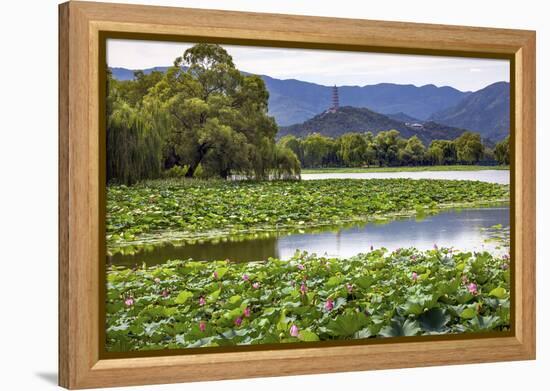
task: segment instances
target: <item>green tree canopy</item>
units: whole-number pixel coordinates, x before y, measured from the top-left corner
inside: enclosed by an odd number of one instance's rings
[[[338,153],[343,163],[349,167],[357,167],[361,166],[366,162],[367,142],[364,136],[359,133],[347,133],[339,138],[339,149]]]
[[[338,144],[334,139],[315,133],[311,133],[302,142],[304,154],[304,162],[306,167],[324,167],[330,165],[338,161],[337,154]]]
[[[398,165],[398,153],[399,147],[398,143],[400,138],[400,133],[396,130],[390,130],[388,131],[382,131],[377,134],[374,140],[376,148],[377,154],[377,158],[380,164],[380,165],[389,166]]]
[[[220,45],[206,44],[197,44],[186,51],[182,57],[177,58],[162,80],[152,89],[146,99],[150,106],[159,106],[169,117],[168,128],[166,132],[168,169],[171,164],[188,165],[186,177],[193,177],[197,168],[201,165],[206,174],[226,178],[233,172],[260,178],[266,176],[270,167],[274,165],[273,154],[277,127],[273,118],[267,115],[267,104],[269,96],[264,83],[258,76],[244,76],[235,67],[231,57]]]
[[[473,164],[478,161],[482,159],[484,150],[480,135],[477,133],[469,132],[465,132],[454,141],[456,147],[457,161],[468,164]]]
[[[510,162],[510,155],[509,150],[510,138],[508,135],[507,137],[498,143],[496,144],[494,152],[495,157],[497,161],[501,164],[509,164]]]

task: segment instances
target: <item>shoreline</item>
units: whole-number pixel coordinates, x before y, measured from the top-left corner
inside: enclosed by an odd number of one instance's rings
[[[144,246],[145,248],[151,246],[161,246],[169,244],[177,245],[192,244],[196,242],[222,240],[237,237],[243,239],[257,235],[279,233],[277,234],[292,233],[302,230],[311,230],[328,228],[338,226],[343,227],[360,225],[380,221],[390,221],[417,216],[422,214],[433,215],[446,211],[457,209],[472,208],[486,208],[509,205],[509,200],[503,199],[498,200],[473,202],[465,203],[456,203],[442,204],[435,208],[427,209],[420,211],[414,209],[367,216],[363,216],[359,218],[343,220],[338,223],[288,224],[277,226],[267,226],[255,227],[250,229],[233,231],[211,231],[191,233],[172,230],[165,230],[149,234],[135,241],[127,241],[123,243],[119,243],[115,246],[107,244],[107,250],[109,257],[122,251],[123,253],[125,248],[136,246]]]
[[[510,170],[509,166],[483,166],[475,165],[471,166],[467,165],[450,165],[448,166],[440,165],[438,166],[411,166],[389,167],[371,167],[367,168],[363,167],[355,168],[345,167],[323,168],[308,168],[300,170],[302,175],[307,174],[338,173],[374,173],[397,172],[402,172],[404,173],[409,172],[452,171],[491,171],[495,170],[502,171]]]

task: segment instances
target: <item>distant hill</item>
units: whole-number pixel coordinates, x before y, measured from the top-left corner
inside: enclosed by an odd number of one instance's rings
[[[469,129],[480,133],[483,137],[488,138],[494,141],[498,141],[506,137],[510,131],[510,85],[506,82],[497,82],[466,96],[457,104],[451,107],[436,113],[430,116],[430,120],[449,125]]]
[[[434,113],[448,108],[455,105],[471,92],[463,92],[451,87],[437,87],[433,85],[420,86],[383,83],[380,84],[363,86],[339,86],[340,103],[342,106],[367,107],[379,113],[402,113],[415,119],[425,120]],[[270,94],[269,103],[269,114],[274,116],[280,127],[303,122],[326,110],[330,106],[332,87],[293,79],[279,79],[264,75],[260,75],[264,81]],[[133,80],[134,70],[123,68],[111,68],[112,76],[118,80]],[[147,74],[153,71],[165,72],[169,67],[166,65],[142,70]]]
[[[422,128],[407,126],[404,122],[398,121],[389,117],[366,108],[357,108],[348,106],[344,106],[334,113],[327,112],[317,115],[301,124],[297,124],[285,127],[281,127],[277,136],[280,137],[290,134],[300,137],[304,137],[311,133],[316,132],[325,136],[336,137],[348,132],[362,132],[371,131],[375,134],[381,131],[394,129],[400,131],[402,137],[409,138],[416,134],[427,146],[433,139],[453,139],[461,135],[465,130],[440,124],[433,122],[428,122],[424,123]]]
[[[390,118],[401,122],[410,123],[422,123],[423,121],[416,118],[410,116],[402,112],[397,112],[399,113],[385,114],[385,115]]]
[[[134,72],[138,70],[116,67],[112,67],[108,69],[110,69],[112,73],[113,78],[120,81],[133,80],[134,78]],[[141,70],[146,74],[149,74],[154,71],[166,72],[170,67],[168,66],[160,66]]]

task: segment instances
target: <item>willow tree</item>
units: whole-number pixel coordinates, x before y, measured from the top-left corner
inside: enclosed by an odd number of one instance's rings
[[[346,167],[359,167],[366,163],[367,143],[367,139],[359,133],[346,133],[339,138],[339,149],[338,153],[342,161]]]
[[[457,156],[457,160],[463,163],[469,164],[473,164],[477,162],[482,159],[484,149],[481,140],[480,134],[471,132],[464,132],[462,135],[454,140],[454,143],[456,147]]]
[[[435,164],[440,164],[449,165],[456,164],[457,160],[457,152],[455,143],[451,140],[433,140],[430,144],[429,148],[427,153],[434,165]]]
[[[299,179],[301,171],[301,165],[300,161],[294,152],[289,148],[279,144],[275,146],[275,166],[272,173],[272,177],[279,179]]]
[[[293,135],[286,135],[279,139],[278,144],[284,148],[288,148],[293,151],[297,158],[303,163],[304,161],[304,153],[302,144],[302,140]]]
[[[337,165],[339,161],[338,156],[338,143],[332,138],[316,133],[311,133],[302,140],[305,166],[314,168],[321,167],[332,166]]]
[[[398,161],[399,141],[401,140],[399,131],[395,130],[390,130],[388,131],[382,131],[377,134],[374,140],[374,143],[377,155],[377,159],[380,165],[389,166],[397,165]]]
[[[510,140],[510,136],[507,136],[506,138],[496,144],[494,152],[494,155],[499,164],[509,164],[510,157],[509,148]]]
[[[415,135],[406,140],[404,148],[399,149],[398,157],[401,165],[419,165],[424,161],[426,149],[424,145],[420,139]]]
[[[107,180],[127,184],[131,184],[139,180],[156,178],[160,175],[162,164],[162,141],[161,136],[155,127],[151,126],[151,122],[138,110],[123,101],[114,101],[108,118],[106,135],[107,141]]]
[[[225,178],[235,172],[263,178],[274,163],[268,151],[274,147],[277,128],[275,120],[267,115],[268,92],[261,78],[254,76],[245,76],[236,69],[231,56],[219,45],[200,43],[185,51],[184,55],[176,59],[173,66],[167,71],[165,77],[151,89],[145,100],[146,107],[159,107],[168,117],[165,134],[167,157],[172,163],[188,166],[186,177],[193,177],[199,165],[209,174]]]

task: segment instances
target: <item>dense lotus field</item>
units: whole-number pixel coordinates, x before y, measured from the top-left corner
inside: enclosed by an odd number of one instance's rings
[[[217,236],[221,237],[237,233],[247,233],[264,230],[277,230],[365,221],[402,213],[422,213],[427,210],[451,206],[475,206],[490,202],[509,200],[509,186],[482,182],[436,180],[383,179],[358,180],[354,179],[336,179],[311,181],[267,181],[263,182],[182,180],[176,181],[153,181],[132,186],[107,186],[107,243],[110,250],[115,251],[125,246],[155,243],[175,239],[186,239]]]
[[[298,253],[289,261],[270,259],[265,262],[246,263],[179,261],[172,261],[160,266],[131,269],[113,266],[107,272],[107,350],[117,352],[155,349],[337,340],[504,330],[508,330],[510,309],[509,260],[507,256],[497,257],[486,252],[472,254],[436,248],[422,252],[412,249],[401,249],[391,253],[378,249],[347,259],[329,259]],[[431,202],[447,202],[453,200],[471,200],[475,192],[479,198],[500,191],[500,187],[473,184],[471,189],[462,184],[445,185],[434,183],[428,196]],[[388,187],[384,196],[372,194],[370,205],[375,209],[388,202],[394,207],[413,205],[423,196],[416,196],[414,201],[408,201],[408,187],[403,182],[400,194]],[[352,210],[358,210],[352,194],[367,196],[373,187],[384,187],[382,183],[357,185],[340,203]],[[168,189],[136,190],[143,198],[168,196],[165,192],[180,192],[177,199],[185,198],[185,192],[178,188]],[[343,195],[345,191],[334,189],[319,183],[302,187],[311,191]],[[238,198],[245,195],[246,183],[236,187],[219,185],[228,192],[234,191],[241,195],[221,204],[239,204]],[[309,201],[330,209],[330,202],[323,198]],[[263,187],[279,193],[285,184]],[[249,197],[260,200],[262,193],[252,192]],[[234,210],[240,216],[251,215],[242,210]],[[190,191],[200,191],[200,185],[190,186]],[[304,199],[307,195],[296,192],[294,196]],[[287,210],[277,201],[276,210]],[[146,201],[136,204],[147,210]],[[264,197],[271,199],[272,194],[267,190]],[[294,204],[290,196],[287,203]],[[441,189],[440,195],[433,187]],[[293,191],[294,184],[287,191]]]

